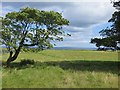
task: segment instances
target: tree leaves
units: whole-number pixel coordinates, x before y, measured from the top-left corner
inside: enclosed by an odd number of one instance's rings
[[[111,19],[107,21],[111,23],[112,23],[111,27],[108,27],[104,29],[99,32],[102,37],[103,38],[99,38],[97,39],[98,38],[91,39],[91,43],[96,43],[96,47],[97,45],[100,46],[102,45],[108,47],[112,47],[116,48],[117,46],[117,42],[120,42],[120,1],[117,2],[113,2],[113,6],[116,7],[117,10],[113,13]]]
[[[8,47],[12,49],[17,49],[22,43],[22,46],[27,45],[25,46],[30,46],[34,45],[39,46],[37,47],[43,49],[47,48],[51,48],[52,46],[51,41],[54,40],[62,41],[63,39],[62,35],[65,35],[64,30],[63,32],[62,27],[65,25],[69,25],[69,21],[66,19],[62,17],[61,13],[56,12],[52,11],[41,11],[37,9],[27,7],[25,8],[20,9],[20,11],[16,12],[11,12],[6,14],[5,18],[2,18],[2,30],[3,28],[2,35],[2,44],[4,44]]]

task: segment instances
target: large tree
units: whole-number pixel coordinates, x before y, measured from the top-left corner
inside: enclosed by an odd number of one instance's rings
[[[98,38],[100,43],[101,40],[101,45],[105,46],[106,47],[114,47],[116,49],[120,49],[117,45],[117,43],[120,43],[120,1],[116,2],[113,2],[113,7],[117,8],[115,9],[117,10],[113,13],[111,18],[108,22],[112,23],[112,25],[111,26],[104,29],[99,32],[100,34],[103,38]],[[96,43],[96,38],[92,39],[91,38],[91,43],[95,43],[98,44],[98,40]]]
[[[53,46],[51,43],[51,39],[53,41],[57,40],[59,41],[63,40],[63,35],[66,35],[62,28],[65,25],[69,25],[69,21],[66,19],[62,17],[61,13],[56,12],[52,11],[40,11],[40,10],[27,7],[28,8],[23,8],[19,10],[21,11],[15,12],[11,12],[6,14],[5,17],[3,17],[1,21],[2,21],[2,30],[1,32],[2,36],[1,41],[6,47],[10,54],[8,59],[7,60],[7,66],[9,66],[10,62],[15,61],[18,56],[22,48],[22,47],[27,46],[35,46],[41,50],[49,48]]]

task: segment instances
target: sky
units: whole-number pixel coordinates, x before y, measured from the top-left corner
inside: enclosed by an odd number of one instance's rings
[[[63,41],[59,42],[55,42],[57,47],[72,47],[89,48],[94,48],[95,46],[95,45],[90,43],[91,38],[100,37],[99,32],[100,31],[109,25],[108,21],[111,17],[113,13],[115,10],[111,3],[110,4],[110,0],[104,0],[106,1],[100,0],[96,2],[95,0],[93,1],[89,0],[89,1],[69,2],[39,2],[41,1],[33,2],[2,2],[2,16],[4,16],[9,12],[15,11],[19,11],[19,9],[25,7],[29,7],[38,9],[47,11],[51,11],[51,10],[62,13],[62,16],[70,21],[70,25],[65,27],[64,26],[64,31],[65,31],[71,34],[71,37],[67,36],[65,36]]]

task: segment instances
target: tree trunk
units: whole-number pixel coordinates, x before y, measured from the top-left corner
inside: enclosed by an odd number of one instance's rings
[[[10,65],[10,61],[11,62],[17,59],[18,55],[19,55],[20,51],[23,46],[24,41],[28,31],[26,31],[20,43],[18,44],[20,44],[17,50],[15,50],[14,56],[12,51],[11,50],[9,58],[7,60],[7,67],[11,66]],[[12,57],[12,55],[13,55],[13,56]]]
[[[8,59],[7,60],[7,67],[9,67],[11,62],[17,59],[18,56],[20,52],[20,50],[16,50],[14,55],[12,57],[13,52],[10,52],[10,55]]]
[[[10,62],[10,58],[12,57],[13,53],[11,50],[10,53],[8,60],[7,58],[7,68],[9,66]]]

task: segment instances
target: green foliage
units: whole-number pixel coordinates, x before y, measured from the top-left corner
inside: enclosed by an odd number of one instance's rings
[[[102,40],[98,38],[93,38],[95,39],[91,39],[91,43],[95,43],[97,47],[100,47],[102,44],[101,40],[102,42]]]
[[[100,48],[100,46],[111,47],[116,47],[116,43],[117,44],[113,39],[114,38],[109,37],[105,38],[97,38],[91,39],[91,43],[97,44],[95,45]]]
[[[95,39],[97,38],[91,39],[91,43],[96,43],[96,46],[101,46],[102,45],[106,47],[114,47],[115,49],[119,49],[119,47],[117,47],[117,42],[119,42],[120,44],[120,1],[116,2],[113,2],[113,5],[117,10],[113,13],[111,19],[107,22],[109,22],[113,24],[111,26],[104,29],[99,32],[100,34],[103,38],[101,38]]]
[[[23,47],[21,51],[22,52],[33,52],[35,53],[45,50],[40,48],[35,48]]]
[[[41,49],[45,49],[53,47],[52,46],[51,41],[56,41],[54,40],[62,41],[63,39],[62,35],[65,35],[64,30],[61,28],[65,25],[69,25],[69,21],[66,19],[62,17],[61,13],[56,12],[52,11],[40,11],[40,10],[27,7],[28,8],[23,8],[19,10],[21,11],[15,12],[11,12],[6,14],[5,18],[2,18],[2,29],[1,34],[2,32],[2,36],[1,40],[2,44],[6,45],[6,46],[9,52],[10,51],[17,50],[18,47],[29,46],[36,46]]]
[[[119,0],[116,2],[113,1],[114,4],[113,5],[116,9],[120,10],[120,1]]]

